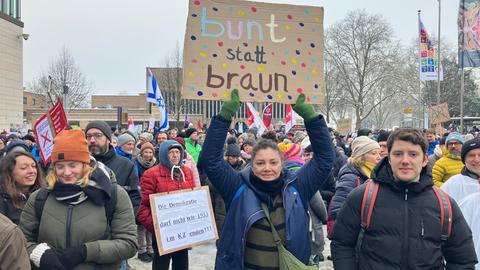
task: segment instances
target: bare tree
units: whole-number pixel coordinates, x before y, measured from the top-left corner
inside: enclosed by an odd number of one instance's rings
[[[47,94],[51,83],[50,93],[53,99],[61,98],[65,104],[64,93],[67,92],[66,96],[67,100],[66,105],[67,111],[81,107],[86,107],[89,105],[90,97],[93,92],[91,85],[87,81],[80,69],[76,64],[74,59],[65,46],[58,55],[50,63],[47,71],[42,71],[41,74],[30,82],[29,87],[34,91],[41,94]]]
[[[393,39],[393,31],[390,25],[379,15],[371,15],[359,9],[348,13],[345,19],[333,25],[327,30],[326,53],[333,61],[334,68],[338,70],[341,76],[345,102],[351,105],[356,117],[356,129],[361,128],[363,120],[367,118],[375,108],[396,94],[399,89],[396,83],[400,49],[399,42]],[[382,91],[382,95],[377,94]]]

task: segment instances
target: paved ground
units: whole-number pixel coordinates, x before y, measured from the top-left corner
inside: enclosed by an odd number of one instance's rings
[[[214,264],[216,252],[216,248],[213,242],[212,244],[208,244],[193,248],[189,253],[189,270],[210,270],[214,269]],[[129,263],[135,270],[151,270],[151,263],[144,263],[139,260],[135,258],[130,260],[129,259]],[[326,260],[326,261],[321,263],[318,270],[333,270],[333,266],[331,261]],[[330,242],[327,238],[324,251],[325,259],[330,253]],[[326,236],[326,230],[325,233]]]

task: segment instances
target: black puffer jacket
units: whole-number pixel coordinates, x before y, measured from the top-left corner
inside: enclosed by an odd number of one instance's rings
[[[473,269],[477,261],[472,238],[472,234],[456,202],[451,198],[453,221],[451,237],[441,245],[440,207],[432,188],[433,184],[431,173],[424,168],[419,182],[412,183],[394,182],[388,159],[384,159],[377,166],[372,176],[380,186],[371,219],[370,228],[365,232],[357,266],[355,259],[355,247],[360,229],[360,215],[362,199],[366,185],[361,186],[352,191],[337,217],[332,236],[331,248],[334,265],[336,270],[407,269],[441,269],[442,256],[447,261],[446,269]]]

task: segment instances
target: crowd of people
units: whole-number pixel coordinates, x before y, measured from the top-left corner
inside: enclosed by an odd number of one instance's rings
[[[304,120],[305,130],[268,130],[261,135],[253,128],[242,134],[230,128],[233,117],[240,107],[238,92],[233,90],[230,101],[225,101],[218,115],[212,118],[207,131],[188,126],[180,130],[133,132],[118,132],[102,121],[92,121],[83,129],[64,130],[55,136],[50,164],[44,164],[31,131],[22,137],[14,134],[0,136],[0,269],[129,269],[128,259],[134,256],[156,269],[184,270],[189,268],[188,248],[160,256],[148,195],[209,185],[218,233],[215,269],[278,269],[293,262],[306,267],[330,259],[336,269],[475,269],[480,252],[480,212],[476,211],[480,203],[480,138],[472,134],[448,133],[441,136],[433,130],[399,128],[393,131],[374,131],[364,128],[349,136],[343,136],[327,126],[324,118],[300,96],[293,108]],[[323,254],[326,236],[331,239],[331,255],[326,259]]]

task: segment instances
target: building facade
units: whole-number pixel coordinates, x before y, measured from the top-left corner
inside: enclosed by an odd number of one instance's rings
[[[21,20],[20,14],[21,0],[0,0],[0,94],[2,98],[0,100],[0,129],[8,130],[11,128],[18,128],[22,126],[23,122],[23,59],[23,44],[24,40],[27,36],[23,34],[23,30],[24,24]]]

